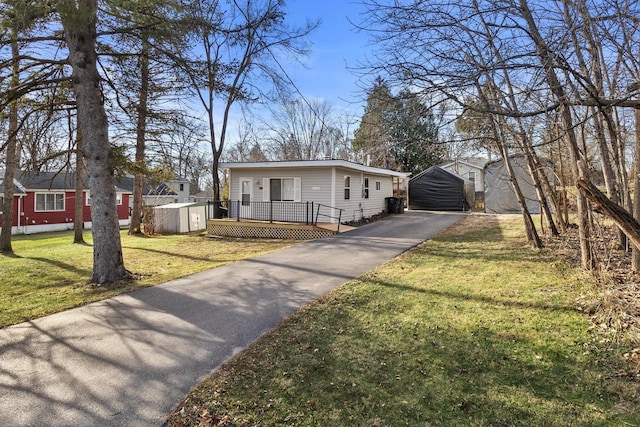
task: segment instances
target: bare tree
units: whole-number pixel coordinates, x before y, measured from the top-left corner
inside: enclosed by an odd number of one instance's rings
[[[214,197],[220,199],[220,178],[218,174],[218,164],[226,146],[227,135],[232,107],[237,103],[247,103],[269,95],[265,88],[269,86],[282,89],[288,82],[277,59],[280,54],[297,56],[306,54],[305,38],[317,25],[310,23],[301,28],[287,28],[282,1],[273,0],[221,2],[213,0],[193,0],[185,6],[185,24],[192,28],[191,51],[176,56],[176,61],[186,75],[193,93],[204,110],[209,129],[208,138],[213,155],[211,171]],[[218,103],[222,109],[217,113]]]
[[[623,88],[637,80],[637,70],[627,58],[637,56],[637,1],[606,2],[590,5],[581,0],[563,0],[551,3],[531,2],[524,0],[471,0],[458,2],[447,0],[396,2],[365,0],[369,12],[363,28],[369,30],[379,47],[372,62],[365,69],[373,75],[384,75],[387,80],[397,85],[407,85],[433,95],[434,100],[454,103],[469,116],[487,117],[487,123],[499,123],[500,144],[510,143],[527,158],[531,175],[538,178],[536,184],[541,204],[548,195],[555,206],[559,205],[548,182],[538,173],[540,162],[536,147],[558,145],[557,153],[569,152],[570,161],[565,161],[562,155],[557,158],[566,185],[582,183],[576,189],[582,263],[585,268],[593,268],[594,261],[590,240],[590,209],[585,196],[611,208],[605,210],[627,234],[633,234],[627,217],[614,208],[628,206],[628,166],[625,160],[624,115],[620,113],[622,108],[639,106],[633,91]],[[576,133],[588,123],[592,123],[593,134],[599,148],[599,158],[611,168],[605,172],[611,199],[595,197],[589,182],[593,164],[586,133]],[[494,94],[483,103],[474,102],[488,83]],[[553,218],[546,209],[550,225]]]
[[[326,154],[330,154],[330,148],[333,144],[334,130],[331,104],[323,100],[308,100],[299,98],[297,99],[284,99],[276,105],[270,107],[270,117],[263,121],[266,137],[266,148],[272,159],[281,160],[314,160],[324,158]]]

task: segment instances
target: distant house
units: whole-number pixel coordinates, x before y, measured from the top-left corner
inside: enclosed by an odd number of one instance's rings
[[[221,163],[220,168],[227,170],[229,187],[229,200],[235,203],[243,217],[257,217],[266,214],[258,212],[267,203],[271,213],[289,202],[303,204],[313,204],[314,214],[320,212],[326,214],[319,222],[345,222],[369,217],[387,210],[386,198],[396,196],[405,191],[407,174],[400,172],[367,166],[342,160],[315,160],[311,161],[291,161],[240,163]],[[235,213],[230,211],[230,217]]]
[[[211,202],[215,199],[213,190],[209,189],[205,190],[198,193],[193,196],[195,201],[195,202],[202,203]]]
[[[454,173],[460,176],[464,179],[473,183],[474,183],[476,195],[481,198],[484,191],[484,165],[488,162],[484,159],[476,158],[466,158],[464,159],[459,159],[447,161],[439,165],[441,168]]]
[[[12,229],[13,234],[21,233],[25,234],[59,230],[72,229],[75,213],[75,174],[70,172],[44,172],[18,171],[14,183],[14,197]],[[131,192],[126,189],[116,187],[117,206],[118,218],[121,225],[127,225],[129,221],[129,199]],[[91,228],[91,203],[90,192],[86,187],[83,191],[83,224],[85,228]],[[0,182],[0,192],[4,192],[4,185]],[[0,218],[4,215],[0,211]]]
[[[190,195],[190,182],[182,177],[179,176],[171,180],[164,182],[160,182],[152,180],[146,180],[143,184],[143,197],[144,205],[149,206],[157,206],[174,203],[187,203],[195,201],[194,197]],[[134,181],[134,177],[127,177],[122,179],[118,182],[118,186],[125,188],[133,193]]]

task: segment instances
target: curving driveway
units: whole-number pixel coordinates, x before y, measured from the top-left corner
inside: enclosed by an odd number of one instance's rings
[[[239,262],[110,299],[0,330],[0,425],[58,426],[161,426],[167,415],[189,390],[224,362],[278,324],[282,319],[343,283],[360,275],[426,240],[464,217],[461,213],[407,212],[402,215],[395,215],[334,237],[307,242],[263,256]]]

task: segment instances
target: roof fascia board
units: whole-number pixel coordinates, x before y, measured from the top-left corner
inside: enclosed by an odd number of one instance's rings
[[[286,168],[329,167],[327,168],[337,167],[350,169],[376,175],[388,175],[406,178],[408,174],[401,172],[367,166],[342,160],[320,160],[312,161],[293,161],[271,162],[234,163],[228,162],[221,162],[219,166],[226,169],[239,169],[262,168]]]

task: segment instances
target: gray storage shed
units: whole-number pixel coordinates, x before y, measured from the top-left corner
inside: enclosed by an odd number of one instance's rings
[[[437,166],[433,166],[410,179],[409,184],[409,208],[419,210],[452,211],[464,211],[469,209],[474,206],[475,192],[474,184],[451,172]]]
[[[205,230],[207,217],[206,212],[207,208],[207,204],[187,203],[172,203],[154,207],[154,228],[156,233],[165,234],[184,233]]]
[[[521,213],[521,209],[516,195],[514,191],[505,165],[504,160],[500,159],[486,164],[484,170],[485,196],[485,211],[488,213]],[[509,161],[514,171],[515,176],[521,190],[526,200],[526,204],[530,213],[537,214],[541,212],[539,200],[530,174],[529,173],[526,158],[521,155],[510,156]],[[543,168],[552,186],[554,183],[554,175],[552,166],[550,161],[547,160],[543,162]]]

